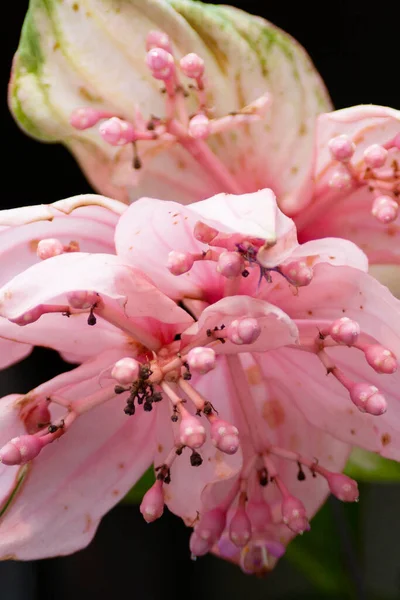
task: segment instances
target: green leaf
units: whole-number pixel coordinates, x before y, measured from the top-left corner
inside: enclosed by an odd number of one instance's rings
[[[352,453],[346,466],[345,473],[349,476],[358,481],[367,482],[400,482],[400,463],[389,459],[384,458],[378,454],[355,448]]]
[[[313,519],[311,525],[311,530],[302,536],[297,536],[289,545],[285,556],[321,593],[331,595],[335,598],[354,598],[354,586],[343,559],[343,549],[331,503],[326,503]],[[347,507],[343,506],[350,536],[351,534],[350,515],[348,514]]]
[[[140,503],[144,495],[150,487],[151,487],[155,480],[154,471],[153,466],[145,472],[141,478],[131,490],[127,494],[121,501],[124,504],[135,504]]]

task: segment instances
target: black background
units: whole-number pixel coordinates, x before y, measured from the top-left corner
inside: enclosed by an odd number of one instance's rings
[[[214,600],[222,596],[234,600],[243,598],[313,598],[305,580],[283,561],[273,575],[262,581],[243,576],[235,568],[209,557],[193,563],[188,560],[187,532],[177,519],[169,515],[150,527],[145,524],[135,507],[118,507],[105,518],[94,541],[89,548],[71,557],[31,563],[5,563],[0,566],[0,600],[71,600],[121,598],[156,600],[166,595],[178,598]],[[305,46],[325,81],[336,108],[362,103],[374,103],[400,108],[399,63],[399,24],[396,2],[392,1],[367,3],[361,2],[230,2],[236,6],[265,17],[291,34]],[[74,161],[62,147],[36,143],[19,131],[8,112],[6,101],[7,84],[12,56],[17,46],[19,34],[28,2],[21,0],[7,1],[2,6],[1,92],[1,208],[48,202],[90,190]],[[361,575],[363,583],[358,589],[358,598],[364,598],[365,584],[373,588],[377,598],[400,598],[397,586],[400,564],[398,510],[399,490],[393,486],[370,491],[369,515],[366,520],[366,530],[371,532],[366,546],[367,566]],[[40,349],[21,367],[11,368],[1,379],[2,395],[14,391],[25,391],[58,372],[62,367],[61,361],[53,354]]]

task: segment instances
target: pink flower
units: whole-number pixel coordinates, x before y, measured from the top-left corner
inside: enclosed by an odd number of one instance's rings
[[[96,7],[105,28],[99,28],[97,19],[82,19],[79,11],[72,11],[71,0],[54,7],[51,17],[34,2],[27,15],[29,40],[23,35],[16,57],[9,99],[15,115],[34,136],[65,142],[74,153],[93,185],[103,193],[126,201],[149,195],[186,204],[223,192],[241,194],[268,187],[275,192],[281,210],[295,218],[301,242],[331,235],[352,240],[366,252],[371,263],[380,267],[375,271],[393,286],[398,272],[386,271],[383,266],[399,264],[397,216],[398,212],[400,123],[398,110],[369,105],[332,112],[323,84],[302,48],[291,38],[266,21],[227,6],[210,6],[189,2],[134,2],[109,18],[108,8]],[[34,42],[41,48],[40,64],[34,71],[24,47],[34,35],[36,22],[43,24]],[[71,53],[80,66],[79,75],[65,57]],[[89,47],[85,40],[92,38],[98,42]],[[64,50],[64,54],[51,51],[54,46]],[[118,46],[109,42],[112,38],[120,40]]]
[[[273,567],[291,537],[308,529],[310,519],[330,491],[345,502],[358,499],[357,484],[340,473],[354,444],[398,460],[400,451],[397,421],[399,330],[396,319],[400,303],[366,272],[366,256],[349,241],[331,238],[298,245],[294,223],[277,208],[273,192],[265,190],[241,197],[222,194],[186,207],[174,203],[143,198],[122,212],[115,231],[115,253],[63,252],[26,268],[0,288],[0,314],[21,331],[33,331],[30,341],[60,349],[58,331],[79,348],[67,350],[70,358],[83,364],[23,395],[6,397],[1,404],[2,505],[8,504],[0,523],[2,554],[28,558],[69,553],[89,543],[100,517],[124,494],[152,461],[158,478],[143,500],[140,511],[149,523],[162,515],[164,503],[194,529],[190,544],[192,554],[199,557],[210,550],[239,563],[246,572],[262,572]],[[15,238],[26,226],[38,240],[36,228],[41,222],[13,228]],[[98,199],[103,208],[83,209],[103,213],[108,200]]]

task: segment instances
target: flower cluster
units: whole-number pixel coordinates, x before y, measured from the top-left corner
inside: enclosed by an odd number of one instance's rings
[[[11,109],[24,126],[36,135],[36,121],[45,139],[65,141],[99,190],[118,199],[89,195],[0,213],[0,366],[4,368],[28,355],[34,345],[51,347],[75,367],[26,393],[7,396],[0,403],[0,546],[2,558],[28,559],[70,553],[89,543],[102,516],[117,503],[152,463],[156,479],[139,508],[148,523],[162,516],[165,504],[191,528],[190,549],[193,558],[211,552],[237,563],[246,573],[267,573],[284,553],[291,538],[310,529],[309,521],[330,493],[345,502],[358,501],[357,483],[342,473],[353,445],[400,461],[400,434],[398,422],[400,333],[399,301],[368,273],[368,259],[376,264],[397,264],[400,127],[396,111],[370,105],[322,114],[330,108],[324,88],[303,50],[293,40],[269,24],[228,7],[209,7],[187,0],[131,1],[118,10],[90,0],[85,8],[66,0],[49,8],[33,2],[14,66],[10,92]],[[27,31],[41,50],[27,59]],[[94,32],[103,38],[94,50],[86,41]],[[117,50],[104,32],[118,30]]]

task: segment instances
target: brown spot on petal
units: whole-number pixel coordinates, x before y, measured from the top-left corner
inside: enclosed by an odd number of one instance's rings
[[[301,441],[299,435],[296,433],[294,433],[290,435],[288,447],[289,447],[289,450],[296,451],[298,450],[301,444]]]
[[[34,240],[30,240],[28,244],[31,252],[36,253],[39,241],[38,239],[32,239]]]
[[[13,560],[18,560],[18,557],[14,554],[6,554],[0,557],[0,561]]]
[[[272,400],[264,402],[262,409],[262,415],[265,420],[268,424],[271,429],[275,429],[283,424],[285,420],[285,413],[280,401],[275,399],[276,400]]]
[[[163,446],[160,444],[158,444],[157,449],[158,452],[161,453],[163,452]]]
[[[113,497],[114,496],[116,496],[120,495],[120,491],[118,489],[114,489],[112,492]]]
[[[258,365],[253,365],[245,369],[246,378],[249,384],[252,385],[256,385],[261,383],[262,381],[262,374],[260,369]]]
[[[350,432],[352,435],[355,435],[356,432],[355,429],[351,429]]]
[[[381,441],[383,446],[387,446],[391,442],[391,438],[390,434],[386,433],[383,433],[381,437]]]
[[[74,11],[78,11],[79,9],[79,4],[75,2],[72,6],[72,8]]]
[[[68,510],[69,508],[69,506],[68,505],[64,505],[64,510]]]
[[[121,462],[121,463],[118,464],[118,468],[122,470],[123,469],[125,468],[125,464]]]
[[[59,42],[55,42],[53,46],[53,51],[55,51],[59,49],[60,47],[60,46]]]
[[[90,530],[93,524],[91,516],[88,514],[86,514],[85,517],[85,527],[83,533],[88,533]]]
[[[78,88],[78,92],[81,98],[87,102],[102,102],[103,98],[101,96],[91,93],[85,86],[81,86]]]
[[[307,256],[305,260],[307,266],[312,267],[316,261],[319,257],[319,255],[310,255],[312,256]]]

